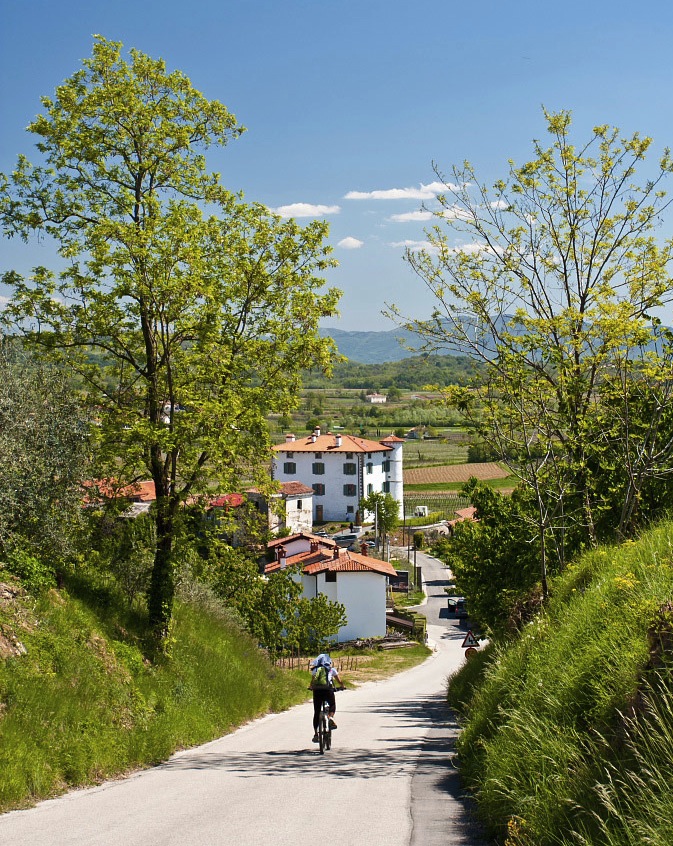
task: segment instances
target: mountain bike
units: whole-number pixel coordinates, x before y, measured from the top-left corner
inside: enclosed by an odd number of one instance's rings
[[[317,732],[319,741],[319,749],[321,756],[327,750],[331,749],[331,742],[332,730],[329,723],[329,717],[330,703],[326,698],[322,704],[319,716],[318,728]],[[333,690],[338,691],[344,690],[344,687],[338,687]]]
[[[331,749],[331,735],[332,731],[329,725],[329,702],[326,700],[323,702],[319,716],[318,731],[319,745],[319,749],[321,756],[327,750]]]

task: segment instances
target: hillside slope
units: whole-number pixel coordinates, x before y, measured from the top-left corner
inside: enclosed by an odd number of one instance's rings
[[[107,608],[101,593],[95,597],[52,590],[35,600],[8,576],[3,574],[0,588],[0,811],[23,806],[75,786],[96,783],[108,777],[164,760],[175,750],[210,740],[260,714],[281,709],[307,698],[305,673],[277,670],[232,619],[205,595],[176,603],[170,657],[155,665],[146,662],[134,629],[133,615],[119,616],[119,609]]]
[[[494,835],[509,846],[567,846],[581,844],[600,846],[670,845],[673,829],[673,620],[673,523],[665,523],[647,533],[639,542],[587,553],[553,583],[550,606],[509,646],[489,647],[450,682],[449,699],[466,718],[458,750],[462,773],[478,799],[480,815]]]

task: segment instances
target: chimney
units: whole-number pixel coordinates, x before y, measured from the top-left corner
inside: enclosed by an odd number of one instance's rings
[[[333,559],[336,560],[340,557],[341,550],[338,546],[334,548],[333,553]]]
[[[285,547],[281,544],[277,549],[277,559],[280,565],[280,568],[283,569],[286,567],[286,559],[287,553]]]
[[[341,447],[342,443],[342,438],[341,434],[337,434],[336,437],[336,446],[337,448]]]
[[[295,434],[293,433],[287,433],[285,437],[285,442],[288,443],[295,442]]]
[[[310,553],[314,553],[318,551],[320,546],[319,541],[315,540],[311,540],[310,545]]]
[[[363,556],[367,556],[368,552],[368,548],[366,543],[362,543],[360,549],[360,551]]]

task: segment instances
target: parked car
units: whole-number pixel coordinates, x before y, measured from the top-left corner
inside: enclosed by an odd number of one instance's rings
[[[341,547],[348,548],[354,545],[358,539],[358,535],[354,533],[347,533],[345,534],[334,535],[332,539]]]
[[[468,616],[467,605],[464,597],[449,596],[447,602],[449,611],[455,613],[455,616],[459,618],[464,618]]]

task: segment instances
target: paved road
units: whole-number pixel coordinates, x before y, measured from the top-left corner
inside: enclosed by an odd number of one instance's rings
[[[437,650],[424,664],[388,680],[369,684],[338,694],[337,729],[332,750],[321,757],[311,739],[312,705],[301,705],[285,713],[264,717],[214,742],[177,754],[163,765],[99,787],[73,792],[25,811],[12,812],[0,817],[0,845],[7,846],[212,846],[216,844],[294,846],[314,840],[317,829],[335,846],[483,846],[460,797],[459,776],[450,761],[457,728],[443,705],[446,676],[461,664],[464,630],[441,614],[446,606],[441,565],[425,556],[421,557],[430,595],[425,609],[431,622],[428,633]]]

